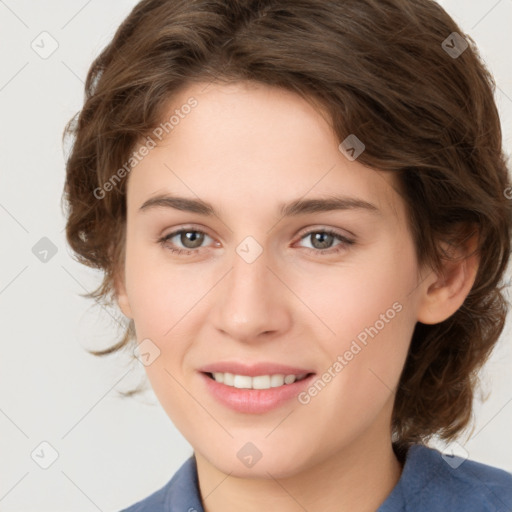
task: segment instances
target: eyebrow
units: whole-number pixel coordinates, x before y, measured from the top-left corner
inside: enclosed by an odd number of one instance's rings
[[[369,212],[380,216],[382,213],[375,205],[359,198],[347,196],[331,196],[327,198],[298,199],[288,203],[281,203],[279,206],[279,211],[282,217],[296,216],[306,214],[342,210],[352,210],[356,209]],[[155,196],[145,201],[139,209],[139,211],[147,211],[156,208],[172,208],[177,210],[190,212],[208,216],[215,216],[219,217],[219,215],[211,204],[199,199],[195,199],[175,196],[165,194]]]

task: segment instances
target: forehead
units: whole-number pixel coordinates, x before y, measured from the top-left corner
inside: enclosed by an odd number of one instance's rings
[[[398,216],[403,205],[397,191],[396,177],[389,173],[368,168],[355,160],[351,162],[339,149],[340,142],[326,119],[326,114],[297,94],[290,91],[253,82],[239,82],[231,84],[196,83],[186,86],[171,98],[162,112],[162,122],[148,137],[156,144],[131,171],[128,184],[128,200],[132,207],[139,207],[149,196],[171,191],[183,195],[200,197],[213,204],[229,202],[232,207],[264,206],[311,195],[316,197],[342,194],[356,196],[375,204],[385,213]],[[147,139],[141,142],[147,145]]]

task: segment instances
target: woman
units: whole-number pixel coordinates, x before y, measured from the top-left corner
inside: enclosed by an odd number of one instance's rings
[[[499,287],[510,256],[511,202],[506,198],[509,185],[491,77],[471,41],[435,2],[428,0],[269,1],[144,0],[136,6],[88,72],[84,108],[66,130],[75,140],[67,165],[68,241],[82,262],[105,271],[104,283],[91,297],[114,298],[129,322],[124,339],[98,355],[133,346],[165,411],[195,451],[163,489],[125,510],[178,511],[278,510],[282,511],[511,510],[512,475],[470,460],[445,456],[426,445],[433,436],[452,441],[469,425],[476,373],[486,360],[504,327],[506,303]]]

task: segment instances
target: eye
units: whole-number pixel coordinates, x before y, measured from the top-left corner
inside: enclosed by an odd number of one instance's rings
[[[304,247],[307,249],[316,253],[336,253],[347,249],[347,248],[355,243],[355,241],[350,239],[339,233],[333,230],[327,229],[321,229],[307,232],[302,236],[300,240],[305,240],[309,238],[311,242],[311,247]],[[333,246],[333,244],[337,239],[339,243]]]
[[[190,228],[183,228],[166,235],[157,241],[168,250],[175,254],[184,254],[188,255],[196,253],[202,248],[205,239],[214,240],[203,231]],[[330,229],[319,229],[309,231],[301,236],[300,241],[310,238],[311,242],[311,247],[303,247],[307,250],[317,254],[329,254],[341,252],[356,242],[335,231]],[[340,243],[333,245],[337,241]]]
[[[197,252],[197,249],[200,249],[202,244],[206,238],[210,238],[205,232],[198,230],[188,228],[190,229],[182,229],[171,233],[158,240],[160,244],[168,249],[172,252],[177,254]],[[176,248],[176,244],[182,244],[183,248]],[[176,238],[176,241],[171,241]]]

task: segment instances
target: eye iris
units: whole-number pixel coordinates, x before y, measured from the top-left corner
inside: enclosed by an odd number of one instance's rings
[[[200,247],[204,239],[204,234],[194,231],[185,231],[187,232],[182,232],[180,238],[180,242],[186,247],[191,249],[195,248]],[[192,245],[187,245],[191,242]]]
[[[319,232],[318,233],[314,233],[310,236],[312,236],[312,244],[315,248],[322,249],[328,248],[330,247],[332,243],[334,238],[332,234],[327,233]],[[317,242],[319,242],[319,245],[317,245]]]

